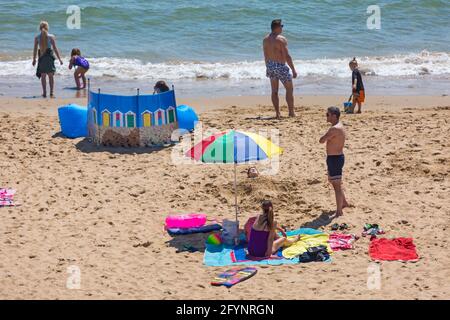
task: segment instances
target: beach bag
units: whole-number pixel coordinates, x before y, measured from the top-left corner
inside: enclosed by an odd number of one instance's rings
[[[223,229],[222,234],[222,242],[227,245],[235,245],[235,240],[238,239],[238,233],[239,223],[236,221],[225,220],[227,219],[223,220],[222,229]]]

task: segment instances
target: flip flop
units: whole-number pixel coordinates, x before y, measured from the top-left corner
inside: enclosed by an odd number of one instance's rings
[[[348,225],[346,223],[342,223],[339,227],[339,230],[342,230],[340,231],[348,229]]]
[[[335,231],[339,229],[339,225],[340,224],[336,223],[331,226],[331,230]]]

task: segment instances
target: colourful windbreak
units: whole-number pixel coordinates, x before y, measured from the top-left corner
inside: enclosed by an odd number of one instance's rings
[[[269,140],[257,134],[248,132],[230,130],[230,131],[219,133],[211,136],[203,140],[188,151],[185,156],[207,163],[240,163],[267,159],[282,153],[282,149],[274,144]]]

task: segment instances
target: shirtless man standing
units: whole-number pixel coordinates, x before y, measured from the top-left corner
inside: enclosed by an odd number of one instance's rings
[[[272,32],[265,37],[263,41],[263,46],[266,68],[266,76],[270,79],[272,92],[271,99],[276,112],[276,118],[280,120],[279,96],[278,98],[279,81],[282,82],[286,90],[286,100],[288,105],[290,118],[295,116],[294,107],[293,87],[292,78],[297,78],[297,73],[287,47],[287,39],[281,35],[283,27],[281,20],[282,19],[272,20],[271,27]],[[292,77],[289,71],[289,66],[292,71]]]
[[[345,160],[343,152],[343,149],[345,141],[345,133],[343,125],[339,120],[340,116],[340,110],[336,107],[328,107],[326,115],[327,119],[332,125],[324,136],[320,137],[319,143],[326,143],[328,175],[328,179],[333,186],[335,192],[337,208],[336,213],[336,217],[343,215],[343,208],[350,206],[348,205],[344,192],[342,188],[342,172]]]

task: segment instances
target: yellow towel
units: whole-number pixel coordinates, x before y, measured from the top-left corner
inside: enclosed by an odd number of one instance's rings
[[[321,245],[326,246],[329,253],[332,253],[332,250],[328,242],[329,235],[324,233],[324,234],[305,235],[301,235],[300,240],[285,248],[282,252],[283,257],[288,259],[292,259],[306,252],[308,248],[312,247],[316,247]],[[290,240],[294,240],[297,236],[291,236],[287,238]]]

